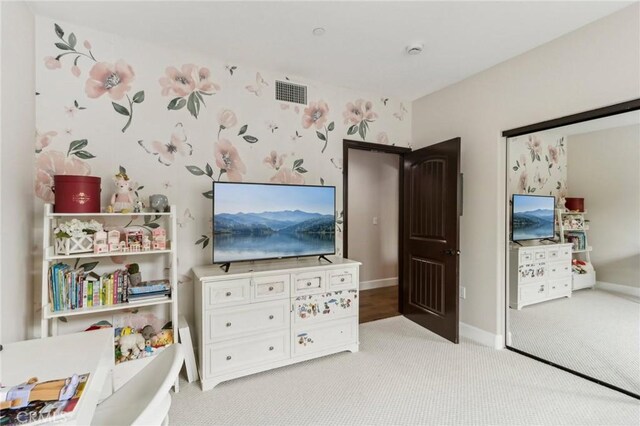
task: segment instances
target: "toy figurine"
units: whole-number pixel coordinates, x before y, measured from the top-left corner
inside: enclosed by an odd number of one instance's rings
[[[111,200],[114,212],[128,213],[132,211],[133,207],[134,199],[132,195],[134,185],[132,183],[126,173],[121,172],[114,176],[114,181],[116,188],[116,193],[112,195]]]
[[[145,350],[145,340],[140,333],[132,333],[120,337],[119,341],[120,347],[121,352],[123,356],[131,356],[135,358],[139,355],[140,351]]]
[[[139,213],[143,212],[145,207],[144,203],[140,200],[136,200],[134,204],[134,208],[133,209],[134,213]]]
[[[166,196],[161,194],[154,194],[149,197],[149,202],[151,210],[155,212],[165,212],[169,211],[169,204],[168,200]]]

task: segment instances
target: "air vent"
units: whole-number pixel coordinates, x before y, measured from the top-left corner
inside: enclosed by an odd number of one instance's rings
[[[276,100],[280,101],[293,103],[298,104],[307,105],[307,86],[302,85],[294,83],[287,81],[282,81],[276,80],[275,91],[276,89]]]

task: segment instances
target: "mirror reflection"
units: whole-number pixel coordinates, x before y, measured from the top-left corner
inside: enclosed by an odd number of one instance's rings
[[[636,111],[507,139],[507,172],[508,292],[507,309],[508,345],[512,347],[634,393],[640,395],[640,112]]]

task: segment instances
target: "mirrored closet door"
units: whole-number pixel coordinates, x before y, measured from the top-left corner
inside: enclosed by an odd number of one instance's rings
[[[506,196],[507,280],[507,347],[583,375],[636,397],[640,394],[640,109],[640,99],[591,112],[505,132],[507,139],[507,192]]]

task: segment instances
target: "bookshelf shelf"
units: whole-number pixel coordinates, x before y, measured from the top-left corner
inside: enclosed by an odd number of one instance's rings
[[[584,218],[587,212],[567,211],[558,208],[557,212],[560,240],[563,243],[567,242],[575,244],[572,250],[572,258],[577,261],[585,262],[590,265],[591,264],[590,255],[592,247],[588,245],[588,237],[587,232],[589,229],[588,221]],[[595,271],[591,266],[590,273],[586,274],[572,274],[572,290],[578,290],[595,286]],[[577,243],[578,250],[575,249]],[[569,226],[565,226],[568,222]]]
[[[154,250],[135,252],[114,252],[97,254],[91,253],[82,253],[71,255],[56,255],[50,254],[54,252],[52,247],[49,247],[47,251],[48,255],[45,255],[45,260],[50,261],[56,261],[89,258],[111,257],[118,256],[134,256],[149,255],[168,254],[173,253],[173,249],[161,250]]]
[[[141,307],[172,303],[172,297],[165,297],[161,298],[156,298],[143,301],[122,303],[118,304],[102,306],[91,307],[60,311],[51,311],[50,307],[47,307],[45,314],[45,318],[49,319],[99,313],[104,312],[123,310],[140,308]]]

